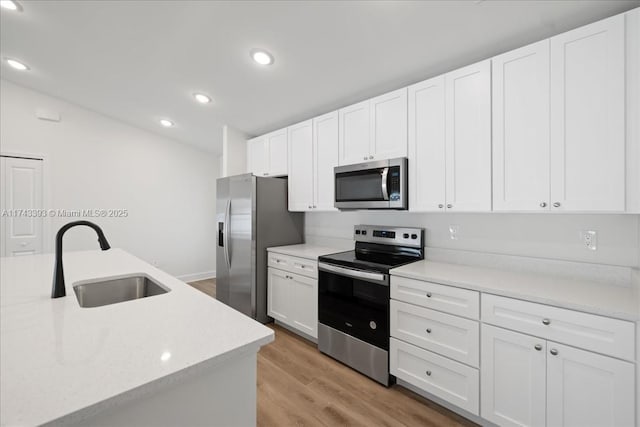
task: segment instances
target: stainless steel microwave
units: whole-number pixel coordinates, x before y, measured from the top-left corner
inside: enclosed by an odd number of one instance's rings
[[[395,209],[402,210],[408,208],[407,163],[407,158],[396,158],[394,159],[377,161],[334,167],[335,185],[335,207],[342,210],[355,209]]]

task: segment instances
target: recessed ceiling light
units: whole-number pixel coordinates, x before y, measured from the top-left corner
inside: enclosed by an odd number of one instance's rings
[[[161,119],[160,122],[161,125],[165,127],[173,127],[175,123],[170,120],[166,119]]]
[[[210,97],[202,93],[194,93],[193,95],[194,97],[199,103],[206,104],[210,103],[212,100]]]
[[[23,71],[25,70],[29,70],[29,67],[23,63],[17,60],[9,58],[5,58],[5,60],[12,68]]]
[[[273,56],[268,52],[264,50],[260,49],[253,49],[251,52],[251,58],[256,62],[261,65],[269,65],[273,64],[274,60]]]
[[[15,11],[20,11],[22,10],[21,6],[17,2],[10,0],[0,0],[0,7],[10,10]]]

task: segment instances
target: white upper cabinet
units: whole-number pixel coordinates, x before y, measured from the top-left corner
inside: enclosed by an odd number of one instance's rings
[[[618,15],[551,38],[551,103],[550,127],[551,143],[551,210],[588,211],[625,211],[625,26],[624,15]]]
[[[339,142],[339,125],[338,112],[335,111],[313,119],[314,186],[314,198],[313,209],[319,211],[335,211],[334,202],[334,167],[338,166]]]
[[[549,46],[549,40],[545,40],[495,57],[492,61],[492,70],[493,170],[493,209],[500,211],[534,211],[549,210]]]
[[[289,163],[288,188],[288,207],[290,211],[303,211],[311,209],[314,203],[314,196],[313,192],[314,182],[314,168],[310,166],[314,164],[314,151],[313,146],[312,123],[311,119],[288,128],[288,159]]]
[[[443,75],[410,86],[408,90],[408,150],[409,192],[409,208],[413,211],[444,211],[446,202],[445,187],[446,174],[445,165],[445,79]]]
[[[403,157],[407,157],[407,88],[403,88],[377,97],[370,100],[371,128],[370,139],[370,152],[369,156],[376,160]]]
[[[368,100],[347,107],[339,110],[339,161],[340,165],[350,164],[362,162],[369,159],[370,133],[370,114],[369,101]]]
[[[446,111],[446,209],[457,211],[491,211],[491,64],[489,59],[460,69],[445,75]]]
[[[344,108],[339,110],[339,165],[359,163],[370,160],[380,160],[407,156],[407,88],[403,88]]]
[[[252,173],[257,176],[262,176],[266,174],[268,170],[268,159],[266,146],[264,137],[257,137],[247,141],[247,172]]]
[[[287,129],[282,129],[266,135],[269,159],[269,168],[268,172],[269,176],[284,176],[288,174],[288,169],[287,152],[288,148],[287,139]]]
[[[252,173],[257,176],[286,176],[288,173],[288,159],[287,129],[285,128],[247,141],[247,172]]]

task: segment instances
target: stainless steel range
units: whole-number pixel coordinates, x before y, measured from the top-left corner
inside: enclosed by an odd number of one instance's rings
[[[389,270],[398,266],[424,259],[424,229],[360,225],[354,226],[355,250],[323,256],[319,257],[318,340],[319,350],[387,386],[390,384],[389,365],[389,315],[390,285]]]

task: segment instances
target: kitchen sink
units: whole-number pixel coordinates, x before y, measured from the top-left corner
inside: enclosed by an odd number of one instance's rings
[[[160,295],[171,291],[148,277],[143,275],[136,275],[134,276],[103,280],[75,285],[73,288],[80,306],[86,308],[103,306],[143,298]]]

